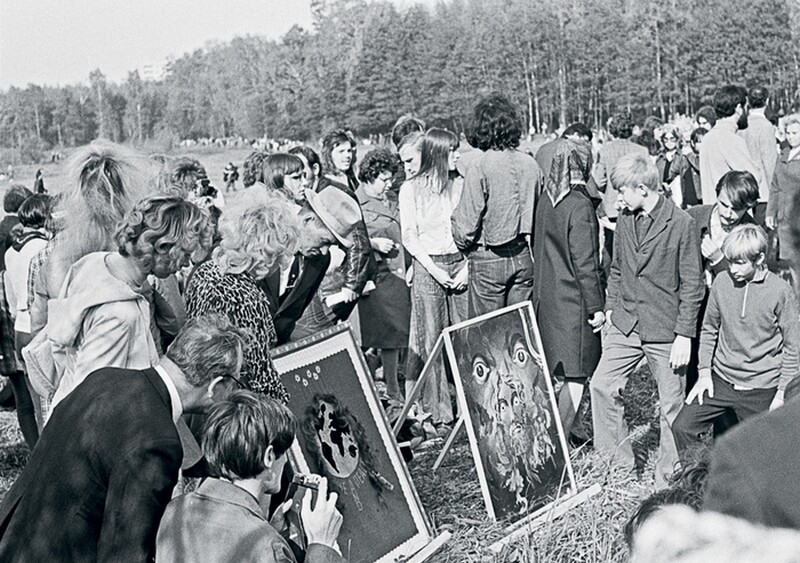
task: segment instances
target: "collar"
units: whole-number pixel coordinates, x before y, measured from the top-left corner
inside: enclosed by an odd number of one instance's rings
[[[640,208],[638,215],[642,215],[647,216],[654,220],[659,216],[660,212],[663,207],[664,197],[659,193],[657,201],[655,205],[649,213]]]
[[[239,506],[249,511],[259,518],[266,521],[267,519],[257,500],[247,491],[229,481],[218,478],[206,478],[196,491],[197,494],[221,501]]]
[[[794,148],[790,148],[787,153],[786,160],[788,162],[797,159],[800,154],[800,146]]]
[[[154,368],[165,385],[169,393],[172,412],[172,417],[174,422],[177,423],[183,412],[183,405],[179,394],[177,388],[163,365],[160,364],[154,367]]]
[[[749,283],[759,283],[763,282],[766,278],[769,270],[766,266],[764,266],[758,269],[757,269]]]

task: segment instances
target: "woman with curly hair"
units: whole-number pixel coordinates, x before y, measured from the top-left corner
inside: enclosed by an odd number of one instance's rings
[[[406,348],[408,343],[411,304],[409,290],[405,282],[407,264],[407,256],[403,246],[397,197],[391,190],[393,178],[398,168],[397,157],[387,149],[376,149],[367,154],[362,163],[359,172],[360,185],[356,193],[370,234],[370,242],[377,263],[376,288],[360,300],[359,309],[362,343],[362,347],[380,349],[384,378],[389,396],[402,401],[403,396],[398,385],[397,370],[401,348]]]
[[[284,403],[288,401],[288,395],[271,360],[270,349],[276,344],[276,335],[267,296],[256,283],[290,261],[295,253],[300,231],[296,210],[283,197],[267,193],[264,200],[230,210],[221,216],[219,227],[222,237],[220,244],[214,251],[211,259],[197,268],[187,286],[185,295],[188,318],[195,318],[211,312],[223,314],[237,327],[249,331],[252,340],[245,353],[241,373],[242,381],[252,390],[269,396]]]
[[[175,196],[154,196],[138,202],[120,223],[113,237],[118,249],[114,252],[93,252],[77,261],[68,271],[58,298],[50,300],[47,332],[59,380],[53,399],[53,407],[95,370],[104,367],[143,369],[157,364],[159,357],[151,326],[151,309],[146,293],[148,275],[164,278],[190,264],[191,259],[202,255],[211,244],[211,228],[206,214],[194,204]]]
[[[533,217],[536,198],[543,188],[543,174],[536,161],[527,154],[518,150],[522,129],[522,123],[516,107],[504,96],[493,94],[479,101],[474,109],[472,129],[468,137],[469,143],[481,153],[471,161],[465,172],[464,191],[458,206],[452,216],[453,236],[459,249],[467,253],[470,266],[470,274],[468,296],[470,318],[530,299],[533,285],[533,262],[529,246],[530,238],[533,231]]]
[[[432,128],[427,131],[420,144],[421,158],[418,172],[404,183],[400,190],[398,206],[404,247],[414,259],[408,362],[406,370],[406,383],[407,391],[415,383],[441,331],[448,326],[467,319],[467,262],[454,241],[450,219],[461,195],[462,183],[455,175],[459,141],[455,133],[442,129]],[[453,421],[453,415],[444,363],[440,363],[427,380],[421,396],[423,409],[432,414],[434,424],[447,424]]]

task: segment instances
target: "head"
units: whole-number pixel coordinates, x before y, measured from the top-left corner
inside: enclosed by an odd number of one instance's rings
[[[764,108],[767,104],[769,99],[769,93],[766,87],[758,85],[749,89],[747,95],[749,102],[751,108],[756,109]]]
[[[414,176],[419,172],[421,157],[420,151],[424,133],[420,132],[412,132],[403,138],[398,145],[398,153],[403,166],[406,177],[410,178]]]
[[[356,147],[356,142],[352,135],[347,131],[343,129],[337,129],[330,132],[323,138],[322,149],[322,167],[324,173],[339,174],[346,174],[351,172],[355,161],[353,153]]]
[[[264,183],[262,161],[267,157],[267,153],[263,151],[255,151],[247,156],[243,164],[242,179],[244,187],[249,187],[256,183]]]
[[[716,110],[711,106],[702,106],[697,112],[695,116],[695,120],[699,128],[703,128],[707,131],[711,129],[716,124],[717,118]]]
[[[388,149],[379,148],[372,151],[366,155],[360,165],[358,178],[367,194],[373,197],[382,197],[391,186],[393,177],[397,170],[398,165],[396,156]]]
[[[272,494],[279,492],[284,466],[287,460],[287,453],[294,439],[297,428],[296,419],[287,407],[272,399],[249,391],[236,391],[226,399],[214,404],[210,410],[203,429],[202,448],[212,475],[233,481],[257,478],[264,484],[264,492]]]
[[[658,170],[652,160],[647,156],[636,154],[631,154],[621,157],[612,169],[610,178],[613,186],[619,191],[618,202],[632,211],[643,209],[647,201],[654,197],[658,197],[658,191],[660,187],[660,182]]]
[[[674,151],[680,149],[681,143],[681,137],[677,128],[671,127],[664,127],[661,133],[660,140],[665,151]]]
[[[692,504],[698,502],[694,494],[683,489],[671,487],[657,491],[642,501],[623,528],[624,536],[628,546],[632,548],[635,535],[645,522],[666,506],[675,505],[682,505],[689,506],[697,511],[697,507]]]
[[[184,197],[195,191],[199,184],[204,185],[208,185],[209,181],[206,171],[202,164],[196,159],[189,157],[180,157],[173,161],[170,173],[170,179],[171,185],[179,190]]]
[[[18,217],[23,227],[30,229],[44,229],[50,224],[51,206],[51,196],[44,194],[35,194],[25,200],[18,210]]]
[[[793,113],[784,118],[784,123],[786,140],[791,147],[794,148],[800,145],[800,113]]]
[[[739,223],[744,215],[757,204],[759,193],[758,185],[754,177],[750,172],[742,171],[729,171],[721,177],[716,187],[717,199],[716,207],[723,228],[730,229]]]
[[[233,325],[226,317],[216,314],[211,314],[190,319],[180,331],[167,350],[165,356],[181,370],[183,381],[178,385],[185,412],[202,411],[216,399],[223,397],[238,385],[238,378],[242,365],[245,351],[249,342],[249,333]]]
[[[746,128],[747,124],[747,92],[743,87],[736,85],[727,85],[717,90],[714,96],[714,108],[717,115],[718,119],[722,119],[734,117],[740,129]]]
[[[591,129],[582,123],[574,123],[567,127],[562,134],[562,137],[575,141],[581,140],[591,143],[593,136]]]
[[[363,220],[359,204],[351,197],[341,190],[332,187],[324,189],[320,193],[315,193],[311,190],[306,190],[306,204],[300,213],[301,230],[297,250],[305,255],[310,256],[327,253],[330,245],[337,245],[347,249],[353,246],[350,235],[355,227]]]
[[[414,132],[423,133],[426,129],[425,122],[409,114],[399,117],[392,130],[391,135],[392,141],[397,150],[399,151],[401,146],[401,142],[405,137]]]
[[[632,118],[629,113],[619,113],[612,116],[608,123],[608,128],[609,132],[614,138],[621,139],[629,139],[633,133],[634,126]]]
[[[5,213],[10,214],[14,214],[18,212],[18,210],[24,201],[33,195],[33,192],[24,186],[19,184],[15,184],[10,187],[4,195],[3,206]]]
[[[425,133],[420,145],[420,167],[416,176],[425,177],[431,187],[440,192],[447,186],[450,173],[456,171],[456,164],[460,155],[458,154],[459,140],[456,134],[445,129],[431,128]]]
[[[768,244],[766,233],[758,225],[740,225],[733,229],[726,237],[722,246],[722,251],[729,263],[729,273],[734,280],[740,283],[752,280],[757,271],[765,267],[765,260]]]
[[[300,237],[300,222],[295,208],[281,196],[276,194],[259,201],[230,209],[221,215],[219,226],[221,237],[220,245],[214,250],[213,258],[222,273],[246,274],[257,280],[262,279],[281,266],[288,264],[297,250]]]
[[[493,93],[479,101],[474,107],[470,129],[467,138],[470,145],[483,151],[513,149],[519,146],[523,129],[518,108],[506,97],[497,93]]]
[[[692,131],[690,139],[690,146],[692,150],[695,154],[699,154],[700,146],[704,137],[708,130],[702,127],[698,127]]]
[[[303,161],[297,156],[285,153],[277,153],[267,156],[262,163],[263,170],[262,175],[268,190],[273,190],[283,194],[291,201],[301,205],[304,200],[304,190],[307,186],[305,178]]]
[[[289,150],[289,153],[298,157],[303,161],[304,168],[303,173],[306,187],[314,189],[318,178],[321,172],[321,163],[319,155],[311,148],[305,145],[299,145]]]
[[[212,243],[213,230],[207,214],[194,204],[177,196],[152,196],[139,201],[119,224],[115,236],[119,253],[123,256],[133,258],[147,274],[152,274],[159,278],[165,278],[205,256]]]

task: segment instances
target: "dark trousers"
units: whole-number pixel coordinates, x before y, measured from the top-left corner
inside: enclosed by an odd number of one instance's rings
[[[7,376],[12,386],[16,406],[17,416],[20,428],[26,443],[32,451],[38,439],[39,434],[32,394],[29,388],[28,378],[23,371],[17,371],[13,374]],[[15,332],[15,345],[18,357],[22,358],[21,349],[30,343],[31,337],[29,333]]]
[[[696,399],[690,404],[683,406],[672,426],[673,434],[681,461],[686,461],[686,454],[701,442],[701,435],[707,432],[717,420],[730,414],[734,413],[738,422],[760,413],[768,411],[771,403],[777,391],[777,388],[738,390],[730,383],[721,378],[712,372],[712,378],[714,385],[714,397],[710,399],[706,393],[701,406]]]
[[[469,254],[469,274],[468,295],[469,317],[473,318],[508,306],[530,300],[532,296],[533,280],[533,262],[529,248],[523,237],[521,236],[516,240],[501,246],[491,247],[479,246]]]

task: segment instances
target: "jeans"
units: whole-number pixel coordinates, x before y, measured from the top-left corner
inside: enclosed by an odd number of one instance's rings
[[[522,237],[499,247],[489,247],[479,246],[469,254],[469,276],[468,291],[469,313],[471,318],[531,299],[533,284],[533,261],[527,244]]]
[[[8,376],[11,384],[16,406],[17,416],[20,428],[27,445],[32,451],[39,437],[39,428],[36,417],[36,411],[33,398],[38,398],[30,387],[27,375],[20,370],[14,374]],[[31,337],[29,333],[15,332],[15,345],[18,356],[22,358],[21,349],[31,342]]]

